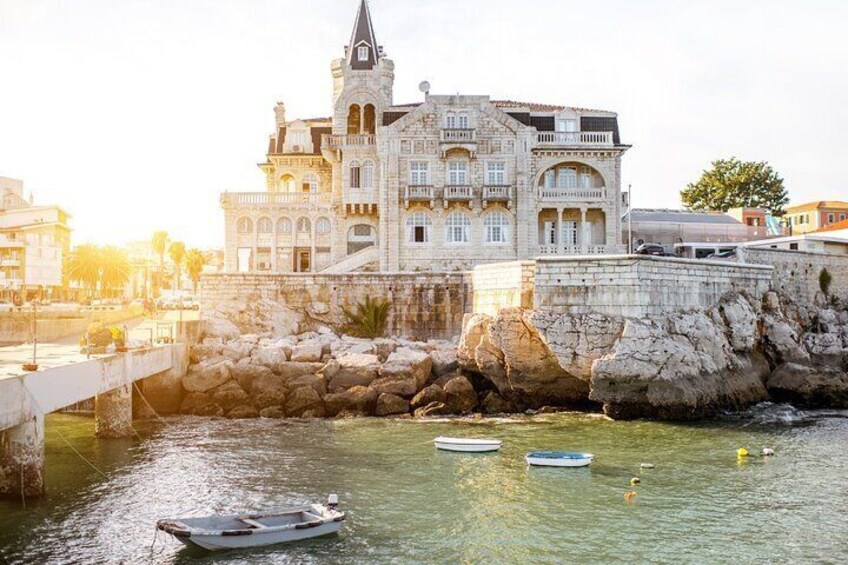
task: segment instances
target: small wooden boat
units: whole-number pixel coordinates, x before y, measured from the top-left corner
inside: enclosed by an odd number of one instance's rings
[[[336,533],[340,528],[346,514],[337,510],[338,499],[337,495],[330,495],[328,505],[314,504],[282,509],[265,513],[259,513],[243,515],[224,515],[189,518],[158,520],[157,529],[172,535],[181,542],[189,546],[196,546],[209,550],[217,550],[256,547],[301,540]]]
[[[434,443],[437,448],[441,450],[460,452],[490,452],[499,450],[502,445],[502,440],[490,439],[456,438],[440,436],[434,439]]]
[[[533,452],[527,454],[525,457],[526,462],[532,466],[569,467],[580,467],[587,466],[594,460],[594,455],[590,453],[566,452]]]

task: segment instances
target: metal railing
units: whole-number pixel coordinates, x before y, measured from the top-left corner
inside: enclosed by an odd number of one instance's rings
[[[606,200],[606,188],[576,188],[544,187],[540,187],[540,197],[544,200]]]
[[[584,146],[588,145],[603,146],[613,146],[613,132],[537,132],[536,137],[537,145],[564,146]]]

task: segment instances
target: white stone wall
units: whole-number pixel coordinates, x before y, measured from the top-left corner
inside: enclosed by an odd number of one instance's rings
[[[476,266],[471,274],[473,289],[473,312],[495,316],[503,308],[519,307],[528,309],[533,308],[535,272],[535,261],[515,261],[511,262]]]
[[[795,300],[801,302],[812,302],[820,291],[819,277],[822,270],[826,268],[832,277],[830,293],[844,298],[848,297],[848,256],[797,251],[746,247],[743,252],[745,262],[774,266],[772,285],[774,289],[786,293]]]

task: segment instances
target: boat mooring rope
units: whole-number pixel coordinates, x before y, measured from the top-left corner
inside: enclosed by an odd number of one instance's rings
[[[138,393],[140,397],[145,404],[162,424],[166,425],[170,425],[153,407],[148,401],[137,385],[137,381],[133,381],[133,386]]]

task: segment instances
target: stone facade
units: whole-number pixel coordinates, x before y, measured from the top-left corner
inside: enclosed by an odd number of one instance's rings
[[[620,142],[616,113],[563,106],[498,100],[483,96],[425,94],[423,102],[398,105],[393,102],[394,65],[376,42],[367,3],[362,1],[344,58],[333,62],[333,116],[288,122],[282,102],[275,109],[276,125],[262,170],[266,177],[265,192],[222,194],[226,228],[225,264],[227,272],[262,272],[269,273],[372,270],[388,271],[466,271],[477,264],[527,259],[538,255],[595,254],[623,252],[621,237],[621,157],[628,147]]]

